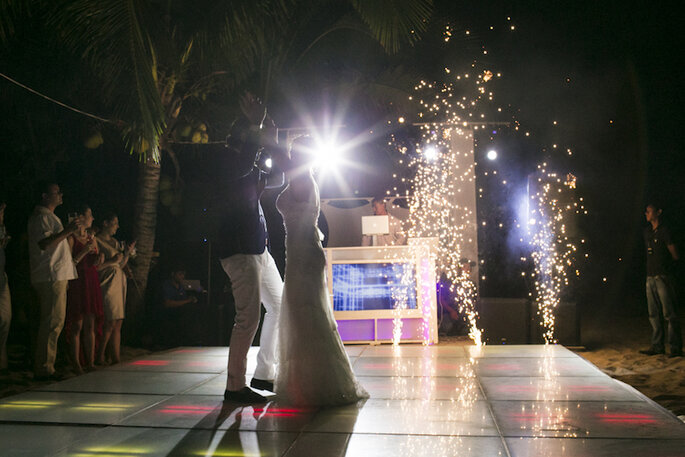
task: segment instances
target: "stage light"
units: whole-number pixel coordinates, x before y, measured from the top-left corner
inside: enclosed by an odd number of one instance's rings
[[[487,158],[492,161],[496,160],[498,156],[497,152],[494,150],[489,150],[487,153]]]
[[[273,163],[271,158],[267,158],[265,161],[265,166],[268,168],[272,168]]]
[[[427,161],[433,161],[437,159],[439,155],[438,149],[433,146],[429,146],[424,149],[423,154]]]
[[[317,150],[313,151],[314,157],[313,168],[323,171],[333,169],[339,164],[341,157],[341,148],[331,141],[321,141],[317,146]]]

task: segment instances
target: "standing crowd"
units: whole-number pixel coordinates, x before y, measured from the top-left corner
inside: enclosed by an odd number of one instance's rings
[[[34,379],[47,380],[59,378],[55,371],[59,337],[64,330],[68,348],[71,370],[76,374],[94,370],[95,366],[120,362],[120,340],[127,289],[126,267],[131,256],[135,255],[135,243],[126,245],[113,238],[119,227],[117,214],[106,213],[95,227],[92,209],[85,204],[69,215],[66,228],[54,210],[63,203],[63,196],[58,183],[46,182],[38,186],[39,200],[27,223],[31,284],[37,294],[40,306],[40,316],[33,360]],[[6,343],[11,321],[11,301],[5,268],[4,248],[10,240],[4,225],[5,204],[0,202],[0,370],[6,372],[8,368]]]

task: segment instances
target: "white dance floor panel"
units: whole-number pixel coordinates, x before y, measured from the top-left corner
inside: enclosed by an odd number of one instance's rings
[[[344,457],[563,456],[621,456],[640,457],[685,456],[685,423],[632,388],[603,374],[599,369],[562,346],[435,346],[406,345],[400,346],[347,346],[356,374],[372,398],[358,404],[320,410],[294,407],[274,400],[264,405],[244,406],[223,402],[228,348],[182,348],[155,354],[0,400],[0,440],[3,456],[139,457],[158,456]],[[248,354],[248,380],[254,369],[257,347]]]

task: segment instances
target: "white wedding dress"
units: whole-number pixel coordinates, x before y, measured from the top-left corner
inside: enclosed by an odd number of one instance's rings
[[[275,383],[275,388],[278,398],[290,404],[304,406],[331,406],[353,403],[362,398],[368,398],[368,394],[357,382],[338,332],[329,300],[325,274],[326,262],[316,222],[318,218],[320,207],[318,188],[314,180],[310,177],[312,188],[308,202],[296,202],[289,185],[279,196],[276,205],[284,220],[286,231],[286,265],[279,333],[279,361]]]

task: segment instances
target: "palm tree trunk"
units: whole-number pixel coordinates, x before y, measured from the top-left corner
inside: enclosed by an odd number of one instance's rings
[[[134,239],[138,241],[136,246],[137,256],[132,262],[133,280],[128,290],[127,309],[127,342],[138,342],[142,336],[145,306],[145,300],[147,284],[154,246],[156,229],[157,213],[157,206],[159,195],[159,185],[161,165],[161,159],[156,163],[148,154],[147,158],[140,162],[138,172],[138,189],[135,210],[133,233]]]

